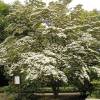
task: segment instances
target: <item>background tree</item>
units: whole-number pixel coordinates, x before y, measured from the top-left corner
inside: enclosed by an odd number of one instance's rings
[[[0,42],[1,42],[9,35],[5,32],[4,31],[5,26],[6,27],[8,22],[7,21],[5,17],[7,14],[8,16],[9,10],[9,5],[4,3],[3,1],[0,1]]]

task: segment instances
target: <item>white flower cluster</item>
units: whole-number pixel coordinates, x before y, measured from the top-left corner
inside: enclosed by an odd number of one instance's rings
[[[96,67],[92,67],[97,74],[99,78],[100,76],[100,67],[99,69],[96,65]]]
[[[68,50],[73,51],[77,51],[79,53],[84,53],[85,50],[83,46],[82,47],[80,41],[73,41],[73,42],[67,45],[65,49],[66,50],[70,49]]]
[[[86,67],[82,67],[81,71],[79,72],[78,70],[75,74],[77,78],[78,76],[78,78],[83,85],[84,85],[84,79],[88,79],[86,80],[90,81],[90,78],[87,72],[88,72],[89,69]]]
[[[15,45],[17,46],[21,46],[27,44],[29,45],[33,43],[34,42],[33,38],[29,36],[26,36],[22,38],[17,41],[16,41]]]
[[[2,57],[6,55],[7,53],[7,49],[5,47],[1,47],[3,48],[0,48],[0,57]]]
[[[55,56],[57,55],[49,50],[43,50],[44,54],[48,55],[49,56]]]
[[[55,27],[53,26],[48,27],[44,32],[43,30],[43,34],[45,34],[49,33],[50,34],[49,30],[50,32],[50,30],[54,30],[55,32],[56,33],[52,32],[54,33],[51,32],[51,34],[60,38],[66,38],[67,37],[65,33],[64,34],[64,29]]]
[[[87,43],[89,45],[93,44],[91,43],[97,40],[96,39],[92,37],[92,35],[88,33],[83,33],[81,37],[80,39],[79,37],[79,41],[81,41]]]
[[[90,80],[90,78],[87,72],[89,69],[86,67],[82,67],[82,73],[83,77],[84,77],[89,80]]]
[[[56,35],[61,38],[66,38],[67,36],[62,32],[61,32]]]
[[[18,62],[14,64],[10,67],[9,74],[12,75],[13,71],[17,69],[18,67],[21,71],[21,73],[25,72],[27,74],[26,76],[26,80],[29,79],[29,80],[33,80],[39,78],[43,78],[40,76],[51,76],[51,75],[55,78],[60,80],[64,80],[62,81],[67,82],[67,78],[65,74],[61,71],[60,71],[55,67],[56,65],[56,59],[52,57],[45,56],[45,54],[30,52],[26,53],[22,53],[21,56],[21,60]]]
[[[4,57],[7,55],[7,51],[6,47],[3,47],[3,45],[0,45],[1,46],[0,51],[0,64],[4,64],[5,63],[7,58]]]
[[[5,58],[0,58],[0,64],[5,64],[7,59]]]
[[[47,57],[43,54],[39,53],[30,52],[26,53],[23,53],[21,54],[21,58],[24,59],[27,64],[29,62],[30,64],[31,60],[33,64],[33,62],[45,64],[50,63],[56,64],[56,60],[55,59],[51,57]]]

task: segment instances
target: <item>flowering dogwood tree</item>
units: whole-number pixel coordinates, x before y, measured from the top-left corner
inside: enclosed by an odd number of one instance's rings
[[[91,76],[91,72],[98,72],[98,76],[100,73],[99,69],[100,61],[100,55],[99,46],[100,42],[96,37],[95,38],[91,32],[97,29],[100,31],[99,22],[88,22],[89,14],[88,17],[84,17],[85,11],[83,11],[83,15],[80,16],[85,20],[84,22],[76,16],[73,17],[74,14],[78,12],[78,10],[82,13],[78,8],[74,11],[70,11],[67,7],[71,0],[69,0],[66,3],[67,0],[64,0],[50,3],[49,6],[46,6],[45,3],[41,2],[38,0],[34,1],[30,1],[23,5],[20,4],[13,7],[12,8],[11,12],[7,17],[7,19],[11,22],[5,30],[7,32],[11,34],[13,34],[7,38],[6,38],[4,42],[0,44],[0,63],[4,64],[6,66],[7,74],[10,76],[17,75],[15,74],[23,75],[23,79],[26,83],[31,82],[38,80],[39,84],[41,81],[48,82],[52,81],[58,84],[57,82],[61,81],[65,83],[69,83],[75,85],[81,91],[87,92],[90,88]],[[55,88],[52,89],[56,90]]]

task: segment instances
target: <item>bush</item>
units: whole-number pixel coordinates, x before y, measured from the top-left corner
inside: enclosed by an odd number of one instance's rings
[[[90,97],[99,98],[100,98],[100,80],[95,80],[92,82],[94,87],[94,91],[92,93]]]

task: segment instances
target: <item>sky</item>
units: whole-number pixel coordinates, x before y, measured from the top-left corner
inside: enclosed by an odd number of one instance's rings
[[[74,7],[78,4],[82,4],[84,9],[88,10],[92,10],[95,9],[100,10],[100,0],[72,0],[72,3],[68,6],[71,7],[69,8]],[[2,0],[7,3],[11,3],[15,1],[16,0]],[[48,3],[48,2],[53,1],[57,1],[55,0],[43,0]],[[25,0],[18,0],[23,3],[24,3]]]

